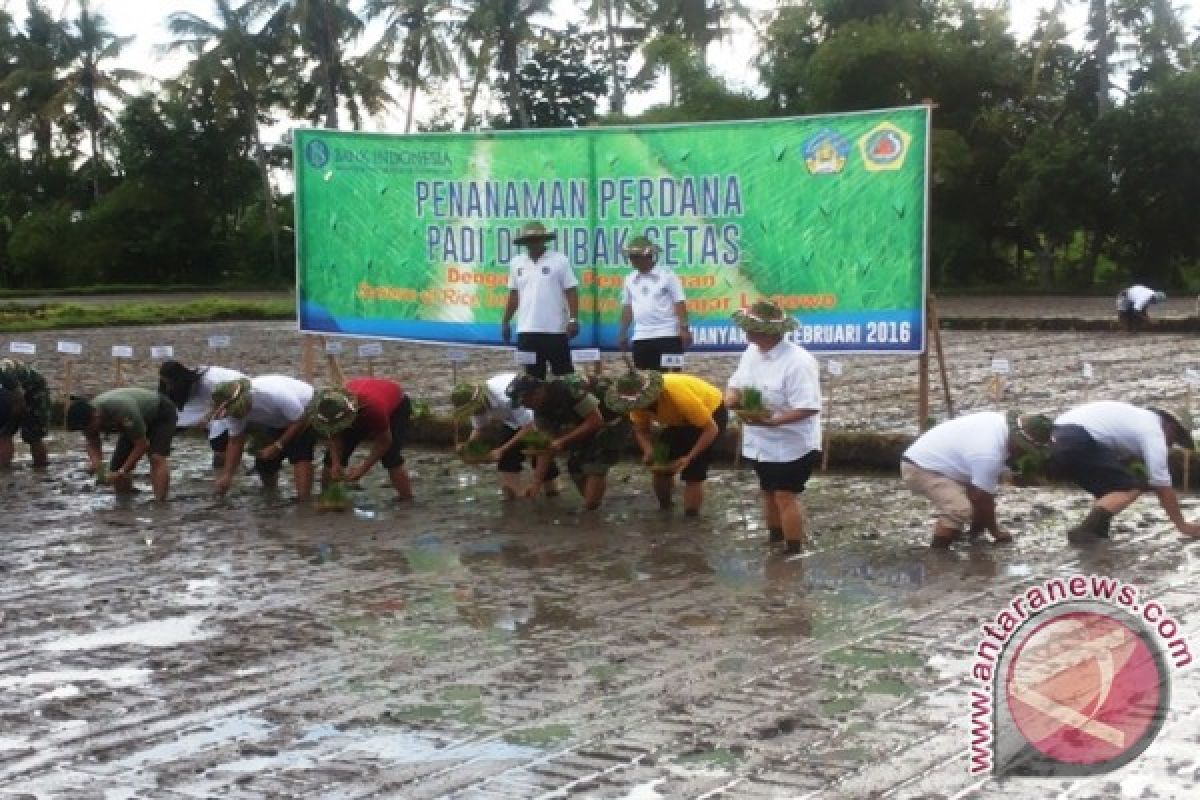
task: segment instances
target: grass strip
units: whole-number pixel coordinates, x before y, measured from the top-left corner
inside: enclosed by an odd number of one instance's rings
[[[16,332],[42,330],[97,327],[151,325],[237,320],[267,320],[294,319],[296,312],[294,302],[282,300],[255,301],[208,298],[185,303],[134,303],[117,306],[89,306],[67,303],[56,303],[31,306],[10,303],[0,305],[0,332]]]

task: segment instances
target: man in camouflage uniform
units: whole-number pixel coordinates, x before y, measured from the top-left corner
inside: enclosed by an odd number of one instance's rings
[[[33,465],[40,468],[48,465],[48,456],[44,440],[47,435],[50,410],[50,399],[46,382],[40,373],[23,363],[6,358],[0,360],[0,468],[10,467],[14,456],[14,435],[20,431],[22,439],[30,448]]]

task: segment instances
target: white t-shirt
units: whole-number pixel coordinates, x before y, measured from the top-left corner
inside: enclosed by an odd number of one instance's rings
[[[488,409],[471,417],[473,430],[483,428],[490,422],[498,422],[512,429],[517,430],[533,422],[533,412],[523,407],[514,409],[505,391],[516,376],[513,372],[497,374],[485,382],[485,391],[488,402]]]
[[[819,377],[820,372],[817,360],[800,346],[784,340],[765,354],[753,343],[743,352],[736,371],[729,380],[728,387],[739,389],[752,387],[761,389],[765,408],[774,413],[806,408],[820,412],[822,405]],[[765,462],[791,462],[821,447],[821,424],[819,413],[802,420],[781,426],[744,425],[742,453],[744,457]]]
[[[242,435],[250,424],[273,429],[285,428],[302,418],[315,390],[310,384],[287,376],[277,375],[268,375],[252,378],[252,403],[251,410],[244,419],[228,418],[230,435]]]
[[[904,456],[921,468],[937,473],[960,483],[969,484],[990,494],[996,494],[1007,457],[1008,445],[1008,428],[1006,416],[999,412],[980,412],[947,420],[923,434],[905,451]]]
[[[625,278],[621,300],[622,306],[631,306],[634,325],[633,339],[638,340],[663,337],[680,336],[679,323],[675,305],[686,300],[680,279],[674,272],[658,264],[647,273],[643,274],[635,270]]]
[[[1153,412],[1127,403],[1112,401],[1098,401],[1075,407],[1055,419],[1054,425],[1075,425],[1084,428],[1098,444],[1115,451],[1122,456],[1141,458],[1147,469],[1149,485],[1157,487],[1172,486],[1167,460],[1168,446],[1159,416]]]
[[[191,394],[178,415],[177,426],[181,428],[194,427],[202,423],[211,410],[211,397],[213,389],[219,384],[241,379],[245,376],[238,371],[217,366],[200,367],[197,369],[202,372],[199,380],[193,385]],[[208,434],[210,439],[216,439],[229,428],[228,419],[212,419],[208,425]]]
[[[1134,285],[1119,293],[1117,299],[1117,311],[1124,311],[1132,310],[1139,311],[1145,310],[1147,306],[1154,303],[1156,292],[1143,285]]]
[[[577,287],[578,281],[573,270],[565,257],[557,251],[545,251],[535,264],[525,253],[511,259],[508,289],[518,291],[517,333],[564,333],[570,316],[565,295],[566,290]]]

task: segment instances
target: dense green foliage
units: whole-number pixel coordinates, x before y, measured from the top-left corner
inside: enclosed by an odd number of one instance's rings
[[[0,288],[11,289],[101,284],[280,285],[292,279],[291,199],[280,189],[291,151],[265,133],[291,120],[357,128],[385,111],[403,120],[402,129],[458,130],[694,121],[821,113],[935,101],[931,270],[936,286],[1100,290],[1134,279],[1165,288],[1200,288],[1200,67],[1200,43],[1166,0],[1069,0],[1089,10],[1086,37],[1069,37],[1059,6],[1043,15],[1028,42],[1013,38],[1003,4],[968,0],[795,0],[768,14],[753,14],[738,0],[589,0],[586,27],[563,29],[550,0],[213,0],[209,14],[168,13],[169,48],[187,54],[189,65],[150,94],[128,96],[140,76],[121,65],[130,39],[117,36],[85,0],[70,0],[60,19],[45,0],[29,0],[19,17],[0,9]],[[709,68],[708,50],[737,20],[757,30],[757,51],[738,54],[757,68],[766,96],[730,90]],[[669,101],[630,117],[627,101],[666,75]],[[419,96],[431,99],[434,116],[419,113]]]

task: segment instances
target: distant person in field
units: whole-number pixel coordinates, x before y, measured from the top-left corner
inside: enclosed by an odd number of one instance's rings
[[[177,361],[167,360],[161,365],[159,371],[159,392],[171,399],[179,413],[177,427],[189,428],[207,425],[208,440],[213,454],[213,468],[222,468],[229,437],[227,419],[210,419],[210,412],[212,392],[220,384],[241,379],[247,376],[235,370],[217,366],[199,366],[193,369]]]
[[[81,431],[85,438],[90,472],[102,475],[103,459],[103,443],[100,434],[114,432],[120,434],[110,461],[107,480],[118,494],[133,493],[133,471],[143,456],[148,454],[152,488],[156,500],[162,501],[167,498],[170,478],[169,457],[177,423],[177,411],[170,399],[156,391],[140,388],[119,388],[102,393],[91,400],[76,398],[69,404],[66,421],[68,431]]]
[[[383,378],[361,377],[348,380],[344,389],[324,389],[317,392],[308,409],[309,423],[318,435],[328,439],[328,450],[324,460],[322,483],[327,485],[332,481],[344,480],[354,482],[359,480],[378,462],[386,470],[397,500],[408,501],[413,499],[410,477],[405,467],[401,450],[405,443],[412,411],[411,401],[399,383]],[[364,459],[353,467],[349,466],[350,457],[362,442],[369,442],[371,447]]]
[[[526,248],[526,252],[511,259],[508,285],[509,293],[502,320],[502,339],[506,344],[512,340],[511,320],[515,313],[517,320],[516,349],[531,361],[525,365],[525,371],[540,379],[545,379],[548,365],[553,374],[559,376],[574,372],[568,340],[579,334],[577,278],[565,256],[558,252],[546,250],[547,242],[557,237],[540,222],[531,222],[520,228],[513,242]]]
[[[484,441],[485,432],[489,425],[496,424],[500,429],[500,439],[487,453],[487,461],[496,463],[501,489],[505,500],[514,500],[525,493],[520,477],[525,457],[522,452],[521,437],[536,429],[533,412],[514,403],[508,395],[508,389],[517,377],[516,373],[506,372],[492,376],[484,383],[463,383],[452,390],[451,401],[455,418],[459,420],[470,418],[472,430],[466,442],[458,448],[463,453],[477,442]],[[557,494],[558,466],[552,460],[546,472],[546,494]]]
[[[32,463],[36,469],[48,466],[48,453],[45,445],[50,415],[50,397],[45,378],[32,367],[12,359],[0,359],[0,469],[11,467],[15,452],[14,437],[18,431],[30,450]]]
[[[1149,306],[1166,302],[1166,293],[1153,290],[1141,284],[1136,284],[1118,292],[1116,300],[1116,307],[1119,324],[1127,331],[1137,331],[1151,324],[1148,312]]]
[[[1170,520],[1184,536],[1200,537],[1200,524],[1187,522],[1182,514],[1168,467],[1168,450],[1174,444],[1189,450],[1195,450],[1190,417],[1158,408],[1141,408],[1124,402],[1098,401],[1074,407],[1055,419],[1047,471],[1052,475],[1072,481],[1093,495],[1095,502],[1086,518],[1068,531],[1068,540],[1075,544],[1086,544],[1108,537],[1112,518],[1129,506],[1146,490],[1153,491]],[[1130,462],[1139,459],[1144,467],[1145,476],[1140,476]]]
[[[218,385],[212,392],[213,418],[229,420],[229,437],[222,472],[216,480],[215,491],[223,496],[231,487],[235,473],[240,469],[242,457],[250,433],[256,438],[255,468],[265,488],[274,489],[285,458],[292,464],[297,498],[303,501],[311,496],[313,481],[313,464],[316,434],[308,423],[307,410],[315,391],[308,383],[284,375],[266,375],[250,379],[244,378]]]
[[[1006,415],[999,412],[980,412],[947,420],[921,435],[905,452],[900,466],[903,482],[913,493],[927,498],[934,507],[935,521],[931,547],[946,548],[966,531],[970,535],[987,531],[996,542],[1012,542],[1012,535],[1001,527],[997,519],[995,499],[1006,464],[1028,457],[1037,461],[1030,471],[1044,462],[1052,424],[1050,418],[1039,415],[1019,415],[1014,410]]]
[[[664,354],[683,354],[691,342],[686,299],[680,278],[670,269],[656,264],[659,247],[643,235],[631,239],[623,249],[634,270],[625,279],[621,296],[622,310],[620,323],[619,346],[623,352],[630,346],[629,330],[632,325],[632,350],[634,366],[640,369],[665,371],[661,361]]]

